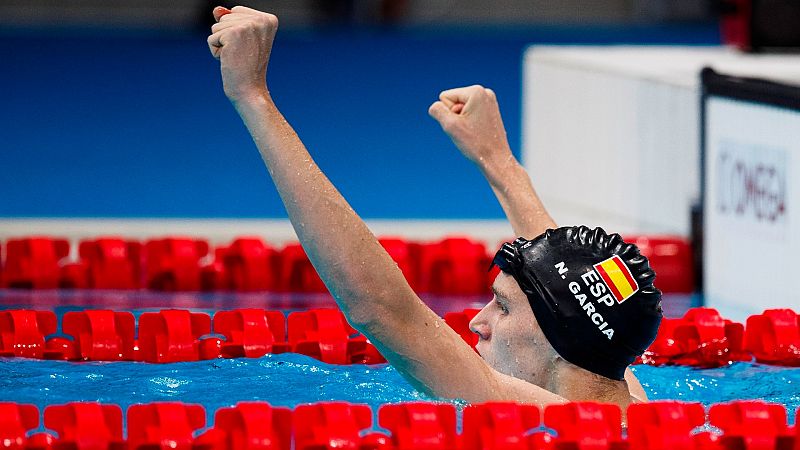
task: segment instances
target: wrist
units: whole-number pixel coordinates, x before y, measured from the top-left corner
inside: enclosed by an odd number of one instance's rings
[[[268,90],[264,89],[260,89],[242,93],[238,95],[228,97],[236,110],[241,114],[249,110],[259,109],[268,106],[275,105]]]
[[[494,184],[505,179],[511,175],[515,175],[522,168],[509,148],[506,152],[494,152],[495,156],[488,158],[482,158],[478,161],[478,165],[481,171],[490,183]]]
[[[259,104],[265,101],[272,102],[270,94],[266,86],[261,86],[248,89],[237,90],[229,92],[226,90],[226,95],[231,103],[238,109],[241,106],[246,106],[252,104]]]

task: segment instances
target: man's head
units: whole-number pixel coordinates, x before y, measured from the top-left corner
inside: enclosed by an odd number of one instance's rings
[[[647,259],[641,255],[635,245],[625,243],[618,234],[607,235],[601,228],[592,229],[582,226],[551,230],[531,241],[520,238],[513,243],[504,244],[493,261],[503,271],[494,283],[495,297],[472,321],[471,326],[481,337],[477,348],[492,366],[500,371],[536,382],[546,376],[548,361],[557,356],[577,366],[610,379],[622,380],[626,367],[653,342],[661,319],[660,292],[652,285],[656,274],[650,269]]]

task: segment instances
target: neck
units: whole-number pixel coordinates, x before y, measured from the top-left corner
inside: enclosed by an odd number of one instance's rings
[[[630,394],[627,384],[624,380],[619,381],[610,379],[597,375],[561,359],[557,358],[553,365],[553,369],[546,385],[547,389],[571,401],[592,401],[617,404],[624,410],[631,401]]]

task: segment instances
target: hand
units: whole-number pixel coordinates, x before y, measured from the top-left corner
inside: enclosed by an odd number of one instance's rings
[[[468,87],[458,88],[444,91],[440,94],[439,99],[430,106],[429,113],[449,136],[465,157],[477,164],[480,168],[485,169],[492,164],[501,164],[515,159],[510,149],[495,94],[492,90],[478,85]]]
[[[213,12],[216,22],[211,29],[212,33],[207,40],[210,51],[220,62],[224,91],[233,103],[258,94],[267,93],[266,82],[266,71],[278,25],[277,16],[241,6],[237,6],[229,10],[223,7],[215,7]]]

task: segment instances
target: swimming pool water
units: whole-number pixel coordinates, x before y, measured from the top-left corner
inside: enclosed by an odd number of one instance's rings
[[[176,401],[203,404],[208,412],[243,401],[265,401],[275,406],[294,406],[298,404],[333,400],[369,404],[376,410],[381,404],[408,401],[433,400],[414,390],[390,365],[369,366],[359,365],[339,366],[329,365],[303,355],[293,354],[281,354],[255,359],[242,358],[167,364],[152,364],[127,362],[109,363],[66,363],[58,361],[0,360],[8,375],[0,381],[0,390],[4,397],[13,396],[13,401],[43,405],[79,401],[99,401],[118,404],[124,408],[130,404],[160,401]]]
[[[265,401],[275,406],[287,406],[324,401],[343,401],[368,404],[376,411],[381,404],[433,399],[417,391],[390,365],[366,366],[362,365],[334,366],[298,354],[280,354],[254,359],[243,358],[168,364],[154,364],[127,362],[100,363],[96,362],[81,363],[0,358],[0,367],[4,375],[0,380],[0,400],[35,404],[42,408],[48,405],[79,401],[98,401],[117,404],[124,408],[132,404],[160,401],[179,401],[204,405],[210,417],[216,409],[243,401]],[[670,399],[701,402],[706,405],[740,399],[757,399],[784,404],[788,410],[790,423],[794,423],[794,413],[800,406],[800,368],[783,368],[747,363],[736,363],[730,366],[713,369],[697,369],[676,366],[668,367],[634,366],[633,371],[638,376],[651,400]]]
[[[739,362],[728,366],[711,369],[698,369],[680,366],[670,366],[658,367],[639,365],[631,368],[642,383],[645,390],[651,400],[675,400],[700,402],[707,406],[716,403],[745,399],[754,399],[783,404],[787,409],[790,423],[794,423],[796,412],[800,406],[800,368],[777,367],[751,363]]]

